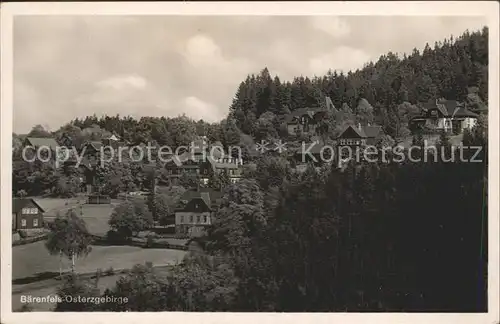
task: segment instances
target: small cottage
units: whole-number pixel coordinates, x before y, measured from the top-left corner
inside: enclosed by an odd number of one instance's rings
[[[17,230],[21,229],[25,230],[34,229],[38,229],[43,227],[43,215],[44,211],[42,207],[33,199],[29,198],[14,198],[12,201],[12,230]]]
[[[212,224],[214,215],[220,203],[221,196],[221,192],[207,188],[201,188],[198,190],[190,190],[185,192],[181,198],[178,206],[175,212],[175,221],[176,233],[185,234],[191,237],[201,236],[204,232],[206,228]]]

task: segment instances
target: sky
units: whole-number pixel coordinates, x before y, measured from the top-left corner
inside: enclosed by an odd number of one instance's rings
[[[249,74],[256,74],[265,67],[282,80],[291,80],[295,76],[324,75],[329,69],[346,71],[356,69],[390,51],[397,53],[411,53],[413,48],[423,49],[427,41],[431,45],[452,35],[459,36],[467,29],[471,31],[480,29],[486,24],[482,17],[404,16],[163,16],[17,16],[14,20],[14,63],[13,132],[26,134],[33,126],[40,124],[53,131],[75,118],[94,114],[173,117],[183,114],[193,118],[214,122],[225,117],[239,84]]]

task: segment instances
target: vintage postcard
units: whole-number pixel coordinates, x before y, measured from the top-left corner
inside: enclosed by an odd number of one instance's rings
[[[1,9],[1,199],[1,323],[134,323],[174,321],[197,323],[346,322],[499,323],[499,211],[498,207],[499,97],[499,6],[497,2],[288,2],[65,3],[6,3]]]

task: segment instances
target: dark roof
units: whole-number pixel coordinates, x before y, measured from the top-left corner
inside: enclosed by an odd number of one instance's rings
[[[209,188],[201,188],[197,190],[188,190],[181,196],[180,200],[181,204],[180,204],[177,209],[181,209],[181,211],[184,207],[184,201],[187,205],[192,199],[202,199],[206,203],[207,207],[212,208],[216,206],[220,201],[222,197],[222,192]]]
[[[476,118],[480,116],[464,107],[459,107],[453,114],[452,116],[455,117],[465,117]]]
[[[382,126],[377,125],[365,126],[359,126],[349,125],[344,128],[344,129],[340,134],[338,137],[341,138],[344,133],[350,129],[351,129],[361,138],[375,138],[382,134],[383,133]]]
[[[464,105],[454,100],[446,100],[440,99],[442,100],[437,100],[429,102],[426,106],[427,110],[431,109],[436,108],[445,116],[452,116],[463,117],[461,116],[469,117],[469,116],[473,117],[477,117],[477,115],[471,112],[464,107]]]
[[[452,100],[444,100],[442,99],[440,100],[429,101],[425,106],[423,110],[425,112],[431,109],[436,109],[441,112],[442,115],[446,117],[456,117],[463,118],[467,117],[476,118],[479,116],[477,114],[469,110],[462,104],[456,101]],[[423,115],[417,116],[411,116],[410,120],[414,120],[420,118],[427,118],[427,116]]]
[[[340,132],[339,138],[343,136],[342,135],[350,129],[352,129],[358,136],[362,138],[366,138],[368,136],[364,133],[363,129],[359,129],[359,128],[352,125],[347,125],[342,132]]]
[[[36,147],[40,147],[44,146],[49,147],[53,150],[55,150],[58,145],[57,141],[53,138],[40,138],[32,137],[28,137],[24,140],[29,143],[29,145]]]
[[[307,115],[312,118],[316,113],[323,112],[327,112],[327,110],[323,108],[319,107],[311,108],[308,107],[304,108],[299,108],[294,110],[289,114],[286,116],[285,120],[286,122],[290,122],[296,117]]]
[[[27,205],[31,202],[33,204],[38,207],[41,211],[41,212],[45,212],[45,211],[34,199],[28,198],[14,198],[12,202],[12,212],[16,213],[18,212]]]

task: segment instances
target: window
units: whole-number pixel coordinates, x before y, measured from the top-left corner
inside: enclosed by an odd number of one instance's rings
[[[36,218],[34,219],[33,220],[33,227],[38,227],[38,219]]]
[[[194,221],[192,214],[190,217],[190,223],[193,223]]]
[[[28,208],[23,208],[22,210],[22,214],[29,214],[30,213],[30,209]]]
[[[180,223],[183,224],[184,222],[184,216],[181,216],[180,219]]]
[[[31,214],[37,214],[38,213],[38,209],[36,208],[32,208],[31,210]]]
[[[206,215],[202,217],[204,218],[203,221],[204,223],[208,223],[208,218]]]
[[[21,225],[22,227],[26,227],[27,221],[26,223],[26,219],[22,219],[21,221]]]
[[[201,216],[198,215],[197,218],[197,223],[201,223]]]

